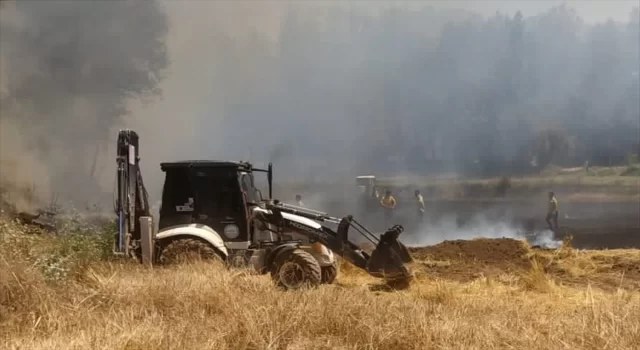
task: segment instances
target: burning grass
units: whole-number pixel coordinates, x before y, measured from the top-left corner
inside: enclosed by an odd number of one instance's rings
[[[72,264],[79,248],[90,242],[82,241],[73,249],[63,249],[61,238],[37,237],[21,234],[19,225],[3,224],[4,237],[0,247],[0,336],[8,349],[365,349],[476,349],[497,348],[542,349],[554,348],[581,349],[591,348],[640,349],[640,292],[616,288],[612,291],[580,284],[566,285],[547,270],[550,263],[576,267],[576,271],[594,276],[615,266],[640,262],[638,251],[602,252],[579,252],[566,249],[552,260],[556,252],[526,251],[530,257],[543,256],[528,268],[484,276],[463,282],[434,275],[418,260],[415,281],[409,290],[389,292],[377,281],[344,262],[336,284],[305,291],[283,292],[275,289],[267,278],[242,270],[227,270],[220,265],[201,263],[150,270],[128,262],[104,260],[98,248],[83,257],[83,262]],[[74,273],[52,279],[43,265],[34,263],[43,253],[67,258],[60,263],[62,269],[73,269]],[[431,260],[431,267],[474,263],[449,256],[447,260]]]

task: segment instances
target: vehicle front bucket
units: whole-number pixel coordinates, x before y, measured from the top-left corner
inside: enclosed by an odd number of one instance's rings
[[[394,228],[384,233],[380,238],[380,242],[372,253],[367,264],[367,269],[370,275],[388,280],[388,281],[407,280],[411,279],[412,275],[404,264],[413,261],[406,247],[398,241],[400,231]]]

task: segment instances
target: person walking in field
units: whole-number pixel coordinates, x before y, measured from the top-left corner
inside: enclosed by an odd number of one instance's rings
[[[554,192],[549,192],[548,195],[549,200],[548,205],[548,209],[546,219],[547,224],[548,224],[550,230],[553,230],[552,221],[551,222],[552,218],[556,229],[558,228],[558,202],[556,198],[555,197]]]
[[[391,191],[386,189],[385,193],[380,202],[385,212],[384,216],[385,220],[385,225],[388,226],[390,225],[390,220],[391,220],[393,216],[393,212],[395,209],[397,203],[396,202],[395,198],[391,195]]]
[[[416,199],[417,211],[417,215],[419,222],[423,219],[425,211],[425,206],[423,196],[421,195],[419,190],[415,190],[414,194]]]

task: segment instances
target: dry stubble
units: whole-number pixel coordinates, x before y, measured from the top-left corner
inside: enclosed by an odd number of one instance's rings
[[[464,282],[431,277],[426,269],[417,274],[415,282],[409,290],[390,292],[375,286],[378,282],[352,267],[343,264],[337,283],[310,290],[287,292],[276,290],[266,276],[257,276],[243,270],[226,270],[220,265],[201,262],[177,267],[148,270],[138,265],[119,262],[94,262],[79,276],[54,283],[44,281],[44,275],[27,260],[14,256],[0,259],[0,324],[6,349],[345,349],[640,349],[640,292],[621,289],[613,292],[577,285],[570,287],[557,283],[537,265],[522,274],[506,273]]]

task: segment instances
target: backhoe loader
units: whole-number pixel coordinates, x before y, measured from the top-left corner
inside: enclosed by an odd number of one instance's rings
[[[361,225],[351,215],[340,218],[330,216],[326,213],[282,203],[272,197],[273,167],[271,163],[265,171],[245,162],[193,160],[161,163],[160,167],[165,174],[157,233],[150,211],[147,192],[141,175],[138,134],[132,130],[121,130],[118,135],[117,148],[117,198],[114,210],[117,216],[118,231],[114,238],[114,253],[129,256],[147,264],[158,264],[180,261],[182,256],[195,253],[202,258],[220,259],[228,266],[248,266],[263,274],[269,273],[276,285],[288,289],[296,289],[302,286],[333,282],[337,274],[335,254],[373,275],[396,285],[406,284],[413,277],[405,265],[411,258],[406,248],[398,239],[403,230],[402,226],[396,224],[378,238]],[[362,250],[348,238],[350,227],[376,245],[371,255]],[[265,199],[254,183],[254,172],[267,173],[269,197]],[[337,225],[335,231],[329,225]]]

